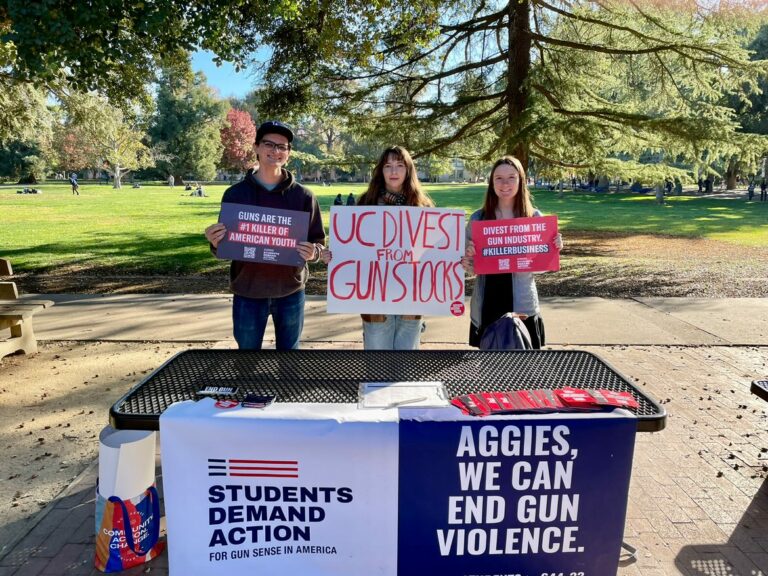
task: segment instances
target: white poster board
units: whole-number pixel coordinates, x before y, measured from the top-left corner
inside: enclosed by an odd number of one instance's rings
[[[331,207],[329,244],[333,255],[328,270],[327,309],[329,313],[351,313],[461,316],[464,312],[464,270],[460,263],[465,247],[465,214],[464,210],[387,206]]]
[[[160,418],[164,497],[168,529],[169,568],[171,576],[253,575],[278,576],[306,574],[334,576],[397,575],[398,410],[357,410],[356,405],[276,403],[263,410],[242,408],[238,403],[207,398],[196,402],[173,404]]]

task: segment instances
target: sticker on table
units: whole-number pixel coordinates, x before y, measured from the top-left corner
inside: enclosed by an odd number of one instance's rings
[[[219,400],[213,405],[217,408],[222,409],[229,409],[237,407],[240,403],[236,400]]]

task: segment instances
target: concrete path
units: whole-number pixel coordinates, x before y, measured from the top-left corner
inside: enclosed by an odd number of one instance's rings
[[[768,566],[768,403],[749,393],[749,381],[759,375],[767,375],[765,348],[728,346],[683,347],[675,346],[582,346],[585,351],[596,353],[651,395],[663,402],[669,413],[666,429],[660,432],[639,434],[636,441],[624,539],[639,550],[635,561],[622,564],[619,576],[767,576]],[[92,567],[94,551],[94,490],[98,469],[95,462],[41,512],[32,525],[0,560],[0,576],[94,576],[101,574]],[[149,573],[156,576],[168,576],[168,556],[164,553],[150,564],[123,572],[128,576]]]
[[[600,298],[544,298],[540,304],[546,325],[548,345],[768,345],[768,299],[644,298],[615,300]],[[39,340],[150,341],[231,341],[231,295],[170,295],[166,294],[114,295],[87,295],[57,294],[53,295],[29,295],[25,298],[44,297],[55,301],[56,305],[35,315],[35,330]],[[303,338],[304,342],[362,342],[362,332],[358,315],[326,314],[324,297],[308,297]],[[470,317],[427,317],[423,343],[434,344],[467,342]],[[274,339],[271,326],[265,338]]]
[[[556,349],[577,347],[597,354],[665,406],[669,414],[665,431],[637,435],[624,538],[639,550],[636,560],[621,565],[619,576],[768,576],[768,403],[749,393],[750,380],[768,377],[768,299],[638,298],[624,301],[595,298],[546,298],[542,303],[549,344]],[[213,341],[231,348],[230,297],[205,295],[121,295],[117,296],[45,295],[57,304],[34,317],[40,340],[132,341]],[[80,576],[100,574],[93,567],[93,497],[97,471],[95,462],[33,520],[31,529],[21,534],[0,559],[0,576]],[[356,315],[327,315],[323,298],[309,298],[303,344],[306,348],[361,347],[360,321]],[[428,318],[422,348],[437,349],[466,345],[468,318]],[[147,573],[168,576],[167,553],[147,565],[123,572],[129,576]]]

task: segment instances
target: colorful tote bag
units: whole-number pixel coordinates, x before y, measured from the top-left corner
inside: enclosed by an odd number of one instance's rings
[[[97,492],[95,522],[96,520],[95,564],[96,568],[107,573],[118,572],[147,562],[161,553],[166,543],[159,541],[160,525],[159,499],[156,487],[152,485],[143,493],[129,500],[123,500],[116,496],[112,496],[106,499]]]

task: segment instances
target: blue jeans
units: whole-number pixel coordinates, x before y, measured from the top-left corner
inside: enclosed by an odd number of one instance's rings
[[[369,350],[418,350],[420,342],[420,335],[423,329],[423,323],[421,319],[417,320],[404,319],[397,315],[388,315],[385,322],[363,322],[364,349]]]
[[[301,290],[293,294],[278,298],[264,298],[256,299],[235,295],[233,302],[233,332],[239,348],[245,350],[260,350],[269,315],[272,315],[275,331],[277,350],[289,350],[298,348],[304,320],[304,308],[305,292]]]

